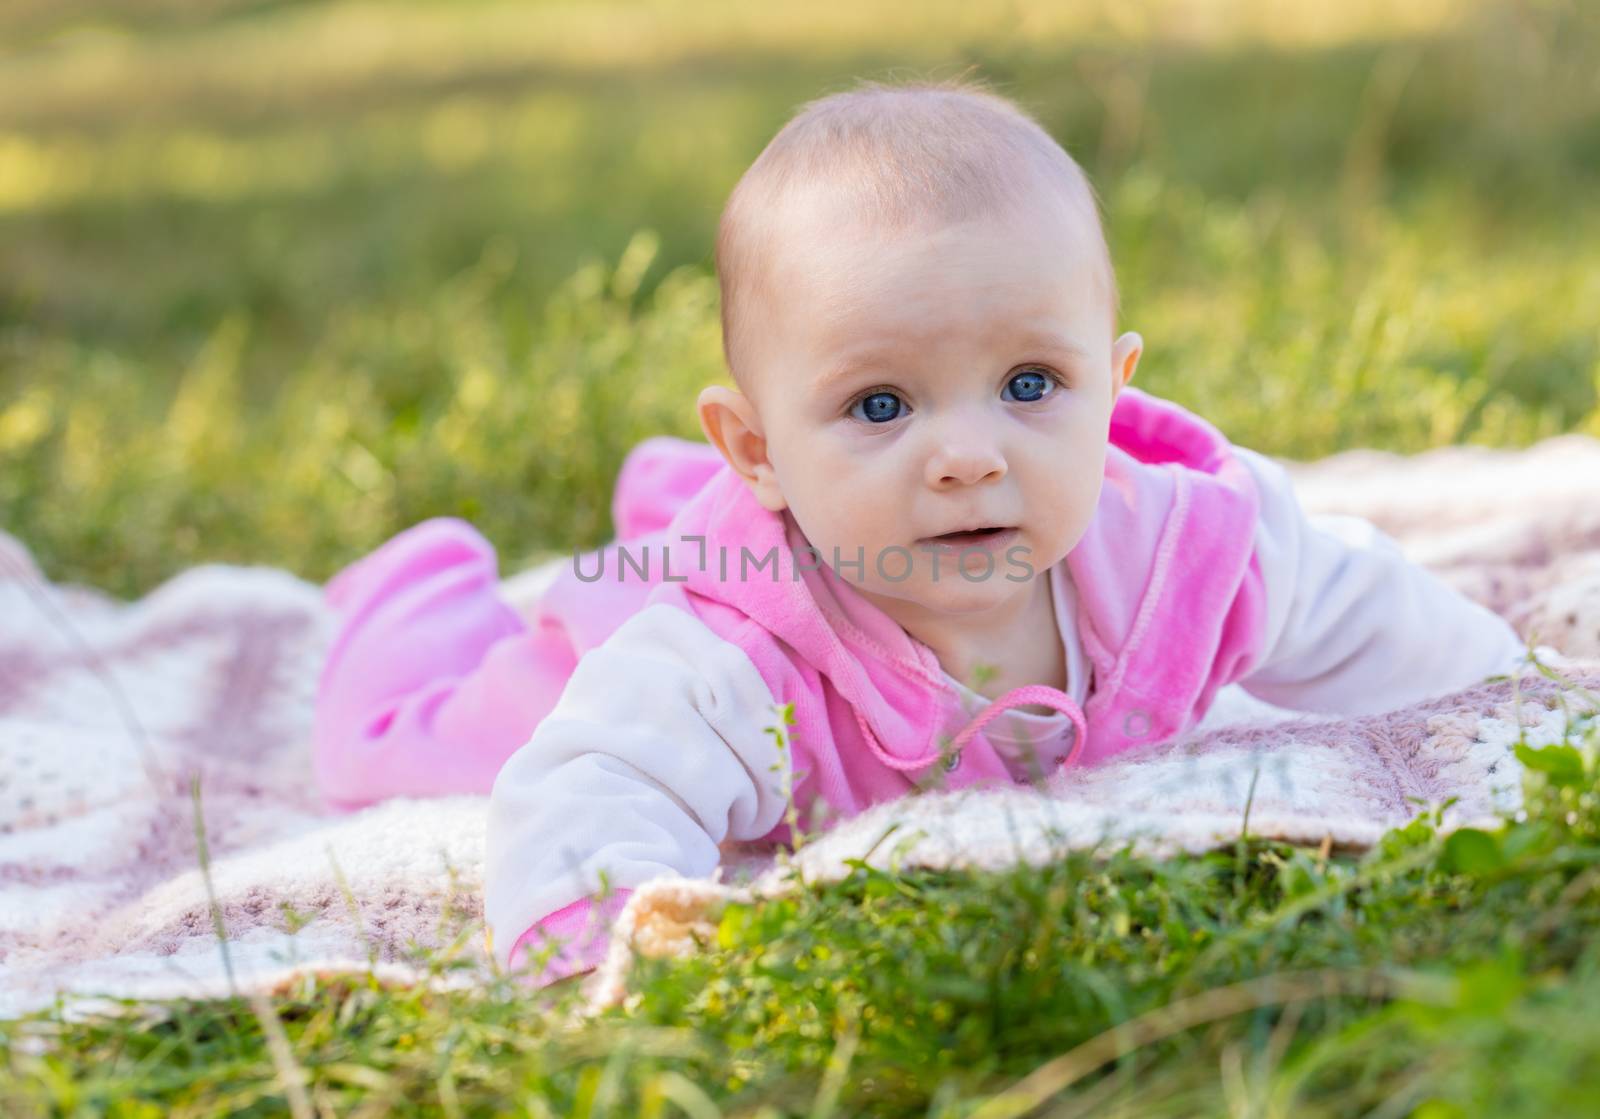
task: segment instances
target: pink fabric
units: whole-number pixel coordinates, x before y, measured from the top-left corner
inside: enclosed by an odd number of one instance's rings
[[[493,549],[463,521],[438,518],[405,531],[331,580],[325,596],[342,621],[322,673],[314,716],[315,774],[319,789],[331,803],[351,807],[398,795],[435,795],[486,791],[500,766],[553,704],[575,659],[557,634],[543,627],[532,633],[494,593],[498,578]]]
[[[512,971],[528,967],[532,957],[552,942],[559,944],[556,952],[540,971],[534,973],[530,970],[526,977],[534,988],[541,988],[574,974],[592,970],[604,960],[609,946],[609,929],[631,894],[631,889],[620,888],[612,891],[606,900],[598,903],[590,898],[581,898],[541,919],[520,936],[509,954]]]
[[[718,635],[746,650],[777,702],[794,702],[794,795],[804,820],[817,799],[837,819],[930,783],[952,788],[1012,780],[1003,758],[981,734],[993,717],[1015,705],[1043,703],[1069,715],[1078,737],[1063,765],[1099,762],[1134,745],[1168,739],[1200,721],[1219,688],[1244,676],[1260,657],[1266,595],[1253,548],[1258,499],[1250,474],[1215,428],[1178,406],[1131,388],[1122,391],[1112,415],[1105,478],[1095,518],[1065,562],[1077,589],[1079,635],[1095,675],[1083,710],[1064,692],[1038,684],[1011,690],[970,719],[934,655],[814,555],[790,515],[766,510],[708,444],[660,436],[636,445],[621,469],[612,508],[620,542],[651,561],[646,574],[618,562],[617,542],[563,567],[541,599],[536,621],[526,625],[496,597],[493,549],[463,521],[433,520],[403,533],[335,578],[327,592],[342,622],[319,689],[315,735],[318,786],[332,803],[352,805],[392,796],[488,791],[499,769],[553,706],[577,659],[646,603],[667,603],[692,613]],[[772,565],[740,575],[741,557],[761,561],[772,553]],[[783,824],[766,838],[789,839]]]
[[[1080,760],[1090,765],[1140,743],[1169,740],[1199,722],[1221,687],[1244,678],[1261,657],[1266,617],[1266,586],[1253,546],[1259,499],[1253,478],[1215,427],[1177,405],[1125,388],[1113,413],[1106,487],[1092,529],[1066,559],[1086,607],[1080,630],[1098,681],[1086,707],[1092,734]]]
[[[706,444],[690,443],[693,453],[684,454],[685,441],[667,436],[656,436],[644,440],[633,448],[622,464],[614,490],[611,509],[616,541],[626,541],[656,533],[667,528],[676,512],[723,467],[723,459]]]

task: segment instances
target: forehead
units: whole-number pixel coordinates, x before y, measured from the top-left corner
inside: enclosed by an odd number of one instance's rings
[[[964,221],[891,228],[841,217],[822,205],[793,215],[769,260],[773,288],[788,342],[825,350],[959,339],[966,343],[1003,342],[1028,334],[1052,338],[1094,329],[1105,321],[1109,295],[1097,279],[1100,258],[1091,228],[1077,214],[1041,209],[1011,214],[991,214]]]

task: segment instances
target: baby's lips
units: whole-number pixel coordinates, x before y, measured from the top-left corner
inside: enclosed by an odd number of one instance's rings
[[[979,545],[992,544],[1015,536],[1019,531],[1013,526],[1001,526],[987,531],[973,531],[950,533],[921,538],[917,541],[918,545],[949,546],[963,544]]]
[[[919,538],[919,542],[936,540],[944,537],[959,536],[991,535],[1015,530],[1016,526],[1008,525],[992,525],[977,529],[948,529],[939,533]]]

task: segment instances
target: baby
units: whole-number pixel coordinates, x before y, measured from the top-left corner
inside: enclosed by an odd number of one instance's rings
[[[489,789],[485,911],[497,960],[515,966],[550,937],[563,945],[538,982],[593,968],[605,949],[603,926],[637,885],[664,872],[708,876],[729,841],[789,842],[788,795],[810,827],[921,788],[1032,781],[1182,733],[1229,683],[1277,706],[1345,715],[1383,711],[1516,669],[1525,647],[1507,623],[1406,561],[1392,542],[1363,520],[1303,515],[1283,469],[1181,408],[1129,387],[1144,347],[1138,333],[1117,333],[1115,280],[1092,189],[1075,163],[1026,113],[971,85],[866,86],[804,106],[745,172],[724,209],[717,244],[725,354],[736,387],[707,386],[697,404],[709,445],[657,436],[628,455],[613,500],[617,541],[562,568],[527,621],[499,599],[493,550],[462,521],[427,521],[337,576],[328,591],[342,621],[319,692],[316,746],[320,787],[336,803]]]

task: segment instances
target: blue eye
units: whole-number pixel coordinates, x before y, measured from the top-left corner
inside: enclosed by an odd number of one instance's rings
[[[883,423],[897,418],[903,409],[899,399],[893,392],[879,391],[870,394],[857,402],[857,406],[863,409],[865,419],[872,423]],[[855,407],[850,414],[855,415]]]
[[[1007,388],[1013,392],[1014,398],[1022,402],[1034,402],[1042,398],[1054,385],[1048,376],[1036,371],[1028,370],[1017,374],[1008,381]]]

